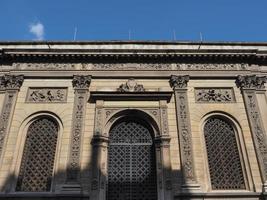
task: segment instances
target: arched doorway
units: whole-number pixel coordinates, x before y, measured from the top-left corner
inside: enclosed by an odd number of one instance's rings
[[[157,198],[156,162],[154,139],[152,128],[144,121],[129,117],[124,117],[116,122],[111,128],[109,134],[108,164],[108,177],[107,200],[156,200]]]

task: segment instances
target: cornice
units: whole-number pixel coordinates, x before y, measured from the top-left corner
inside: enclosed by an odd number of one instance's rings
[[[63,59],[71,60],[76,59],[82,60],[90,59],[88,60],[97,59],[111,59],[117,61],[120,59],[143,59],[141,60],[158,59],[162,60],[169,59],[187,59],[194,60],[199,59],[207,61],[219,60],[223,59],[232,60],[236,60],[238,63],[238,60],[247,62],[251,61],[255,62],[260,61],[267,61],[267,51],[260,51],[253,49],[246,49],[240,50],[230,49],[214,50],[200,49],[202,50],[194,49],[65,49],[2,49],[0,52],[0,59],[11,62],[17,60],[30,61],[46,59],[59,61]]]

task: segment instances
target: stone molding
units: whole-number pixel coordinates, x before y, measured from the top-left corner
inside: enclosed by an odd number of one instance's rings
[[[196,70],[199,71],[211,70],[215,71],[220,70],[230,70],[237,71],[250,70],[251,67],[246,63],[205,63],[201,64],[197,63],[142,63],[68,63],[70,62],[62,63],[61,62],[45,63],[40,62],[32,63],[15,62],[10,66],[2,66],[0,71],[9,70],[13,69],[14,70],[60,70],[64,71],[65,70],[91,70],[95,71],[102,70],[106,71],[113,70],[127,71],[128,70],[143,70],[174,71]]]
[[[174,91],[175,97],[176,114],[177,118],[178,130],[179,146],[181,154],[181,159],[183,178],[184,180],[182,188],[183,192],[193,191],[199,189],[199,186],[196,187],[196,178],[194,166],[192,143],[191,127],[189,115],[188,101],[187,92],[187,84],[189,80],[189,75],[183,76],[178,76],[172,75],[169,82]]]
[[[234,93],[232,88],[195,88],[195,99],[197,103],[230,103],[235,102],[235,98]]]

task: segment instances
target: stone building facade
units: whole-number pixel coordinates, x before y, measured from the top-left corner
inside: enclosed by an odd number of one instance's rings
[[[267,43],[216,43],[172,42],[129,42],[131,41],[100,42],[0,42],[0,199],[42,199],[139,200],[212,199],[266,199],[267,181],[267,95],[266,90],[267,58]]]

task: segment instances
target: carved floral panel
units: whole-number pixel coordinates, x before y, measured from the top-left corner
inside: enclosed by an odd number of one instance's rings
[[[39,88],[35,87],[37,88],[29,88],[28,91],[26,99],[26,102],[32,102],[45,103],[49,103],[66,102],[67,100],[67,88]]]
[[[201,103],[225,103],[230,102],[228,103],[235,102],[235,98],[233,89],[231,88],[196,88],[195,91],[195,96],[196,102]]]

